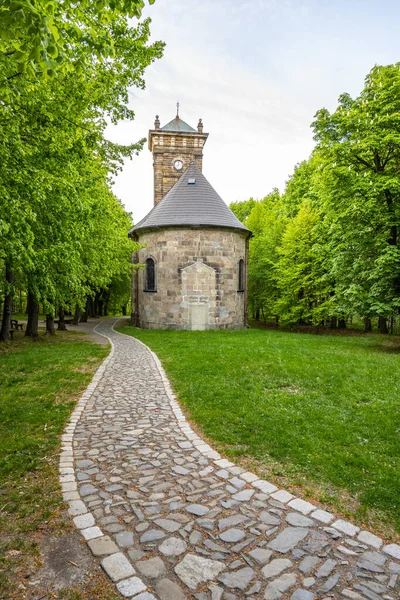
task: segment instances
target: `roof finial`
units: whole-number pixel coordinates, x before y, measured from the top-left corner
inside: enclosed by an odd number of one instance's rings
[[[177,105],[177,113],[176,117],[179,118],[179,107],[180,105],[178,100],[176,107]]]
[[[160,129],[160,124],[159,117],[160,116],[156,115],[154,125],[154,129]]]

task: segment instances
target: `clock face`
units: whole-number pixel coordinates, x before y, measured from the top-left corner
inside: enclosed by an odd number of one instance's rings
[[[179,171],[180,170],[183,168],[183,164],[182,160],[175,160],[174,165],[175,169]]]

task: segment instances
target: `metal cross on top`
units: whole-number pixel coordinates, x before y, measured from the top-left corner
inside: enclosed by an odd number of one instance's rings
[[[176,107],[177,105],[177,115],[175,116],[179,117],[179,107],[180,105],[178,100]]]

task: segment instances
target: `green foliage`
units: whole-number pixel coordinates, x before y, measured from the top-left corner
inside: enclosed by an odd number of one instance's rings
[[[295,217],[289,221],[283,235],[282,241],[278,251],[280,256],[276,266],[277,274],[277,285],[279,292],[279,296],[275,305],[275,309],[283,325],[294,323],[313,323],[321,320],[321,306],[330,290],[325,289],[324,266],[317,259],[314,249],[318,241],[318,235],[317,225],[319,221],[319,215],[310,205],[309,201],[303,200]],[[314,313],[317,306],[317,320]]]
[[[149,19],[133,26],[128,17],[139,16],[144,5],[143,0],[108,0],[73,2],[69,0],[7,0],[0,5],[0,79],[4,100],[0,107],[0,151],[2,155],[0,166],[0,269],[4,272],[6,266],[14,272],[17,285],[25,288],[52,314],[59,307],[74,309],[76,302],[83,307],[86,296],[108,286],[115,280],[129,282],[131,254],[137,246],[127,237],[132,221],[111,191],[112,175],[122,168],[123,160],[138,153],[143,147],[144,139],[126,146],[110,143],[105,136],[106,122],[116,123],[124,119],[134,119],[134,112],[127,107],[129,87],[143,88],[145,68],[162,55],[163,42],[150,43]],[[0,283],[1,295],[9,293],[10,285]]]
[[[365,80],[365,87],[360,96],[353,100],[347,93],[339,97],[339,107],[332,115],[325,109],[318,112],[314,124],[315,138],[323,158],[323,172],[320,176],[320,202],[326,214],[330,235],[333,266],[332,271],[336,281],[337,304],[345,312],[357,312],[364,316],[390,316],[398,311],[400,304],[400,254],[398,234],[398,225],[400,221],[400,180],[398,168],[400,153],[400,63],[386,67],[374,67]]]
[[[256,200],[252,198],[246,201],[240,201],[234,202],[230,204],[230,208],[239,220],[243,223],[247,218],[256,204]]]
[[[281,200],[278,192],[274,191],[255,205],[246,222],[246,226],[252,231],[253,235],[249,244],[249,281],[248,285],[250,306],[253,314],[259,316],[260,310],[265,319],[275,316],[275,304],[277,297],[276,274],[276,265],[278,258],[278,247],[282,237],[286,222],[285,216],[281,212]]]
[[[374,67],[365,80],[365,88],[355,100],[347,94],[340,95],[338,108],[331,114],[325,109],[319,110],[313,124],[317,145],[309,160],[297,165],[280,200],[265,208],[265,201],[250,200],[232,205],[233,210],[242,217],[254,236],[250,244],[249,273],[249,304],[254,314],[262,313],[266,319],[273,317],[282,324],[305,323],[317,324],[332,320],[357,316],[363,318],[393,318],[398,314],[400,306],[400,254],[399,241],[400,203],[400,67],[400,63],[384,67]]]
[[[117,52],[115,35],[115,28],[123,22],[127,22],[127,17],[139,18],[145,4],[143,0],[81,0],[77,2],[69,0],[3,0],[0,5],[0,52],[3,56],[0,72],[0,88],[11,98],[18,90],[19,82],[14,81],[24,74],[30,77],[54,76],[58,73],[73,72],[77,75],[82,75],[82,67],[89,49],[89,54],[100,61],[115,57]],[[153,4],[155,0],[149,0],[149,4]]]

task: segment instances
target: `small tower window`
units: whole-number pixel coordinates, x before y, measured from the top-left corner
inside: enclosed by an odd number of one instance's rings
[[[240,292],[244,292],[244,260],[240,258],[238,265],[238,291]]]
[[[144,291],[153,292],[157,292],[156,272],[155,261],[151,258],[147,258],[145,262],[145,272]]]

